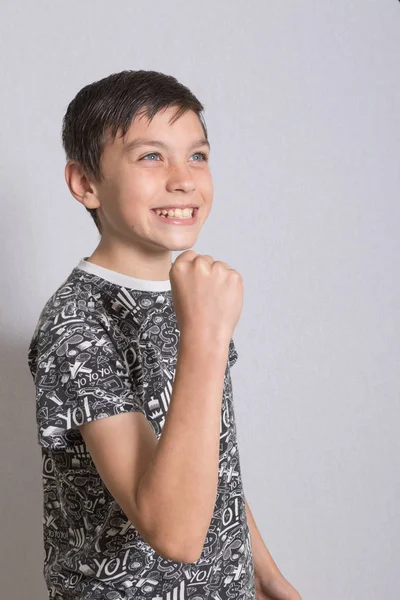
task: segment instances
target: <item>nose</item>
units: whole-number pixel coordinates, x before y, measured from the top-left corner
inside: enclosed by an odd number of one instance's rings
[[[167,181],[167,189],[172,192],[179,190],[186,192],[190,192],[195,191],[196,187],[195,181],[190,171],[187,166],[180,166],[176,165],[170,168]]]

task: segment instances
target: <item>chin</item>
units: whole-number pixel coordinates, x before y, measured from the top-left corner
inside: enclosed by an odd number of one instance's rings
[[[180,243],[172,244],[168,246],[168,249],[172,251],[182,251],[190,249],[194,246],[197,240],[197,239],[190,243],[186,242],[187,243]]]

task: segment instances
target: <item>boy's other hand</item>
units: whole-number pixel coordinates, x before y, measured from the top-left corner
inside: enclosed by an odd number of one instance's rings
[[[181,334],[187,335],[188,331],[192,340],[194,336],[205,336],[211,340],[229,341],[240,317],[243,305],[243,293],[244,289],[242,277],[238,271],[229,267],[227,263],[218,260],[214,260],[212,256],[199,254],[192,250],[187,250],[180,254],[174,262],[169,273],[173,304]]]

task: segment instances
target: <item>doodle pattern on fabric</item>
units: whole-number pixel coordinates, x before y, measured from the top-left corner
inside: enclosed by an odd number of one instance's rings
[[[134,598],[145,600],[255,600],[254,571],[250,533],[246,515],[235,420],[230,369],[238,357],[232,338],[225,373],[220,425],[220,446],[217,496],[212,518],[200,558],[194,563],[173,562],[158,554],[135,529],[101,480],[80,433],[79,426],[83,423],[129,411],[142,411],[159,440],[172,394],[179,338],[179,331],[172,303],[171,290],[164,287],[161,291],[134,288],[134,278],[123,276],[124,283],[132,282],[131,287],[115,282],[116,272],[101,268],[82,259],[45,305],[41,313],[29,347],[28,361],[36,389],[36,414],[43,469],[43,529],[45,556],[43,572],[50,598],[58,600],[120,600]]]

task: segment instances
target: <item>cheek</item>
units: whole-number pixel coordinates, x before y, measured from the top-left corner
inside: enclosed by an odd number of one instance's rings
[[[211,203],[213,199],[213,185],[212,181],[211,176],[207,176],[209,177],[206,177],[202,180],[200,189],[204,199],[206,202]]]
[[[154,198],[157,194],[159,187],[158,179],[155,174],[144,170],[142,171],[133,172],[124,176],[120,183],[120,196],[121,202],[124,206],[133,204],[137,207],[141,206],[142,208],[146,206],[151,205]]]

